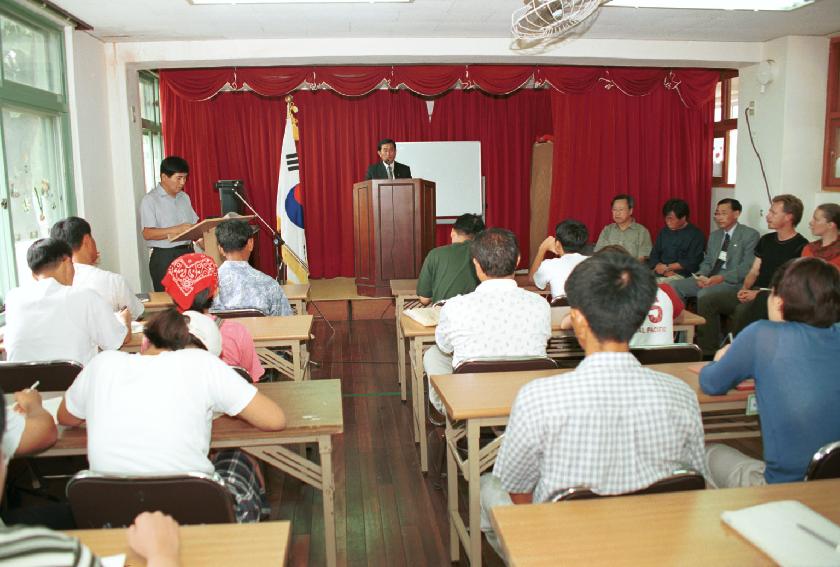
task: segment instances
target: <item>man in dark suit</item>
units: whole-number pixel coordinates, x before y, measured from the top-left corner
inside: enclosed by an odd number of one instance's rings
[[[379,142],[377,152],[382,160],[368,167],[366,175],[366,180],[377,179],[403,179],[412,177],[410,167],[395,161],[396,151],[396,143],[391,139],[384,139]]]

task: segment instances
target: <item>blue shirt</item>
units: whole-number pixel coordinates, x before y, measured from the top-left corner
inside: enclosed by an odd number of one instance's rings
[[[756,321],[739,334],[723,358],[704,367],[700,375],[701,390],[712,395],[724,394],[744,379],[754,377],[766,465],[765,478],[768,483],[802,481],[811,458],[818,449],[829,442],[840,440],[840,329],[836,326],[821,328],[797,322]]]
[[[159,183],[155,188],[144,196],[140,204],[141,222],[141,228],[165,228],[185,224],[195,224],[199,218],[192,206],[189,196],[182,191],[173,196],[169,195]],[[159,240],[144,240],[148,248],[171,248],[192,243],[188,240],[171,242],[167,239]]]
[[[282,288],[276,280],[252,267],[245,261],[235,261],[227,260],[218,268],[219,284],[218,292],[213,301],[212,310],[226,310],[251,308],[260,310],[267,316],[285,316],[294,314]]]

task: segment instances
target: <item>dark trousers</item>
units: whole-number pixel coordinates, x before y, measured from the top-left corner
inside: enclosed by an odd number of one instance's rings
[[[737,289],[725,288],[713,289],[709,292],[698,298],[698,314],[706,319],[706,324],[697,328],[697,343],[706,355],[714,354],[720,346],[721,338],[720,315],[726,315],[732,317],[732,329],[733,335],[737,335],[741,330],[754,321],[768,318],[767,309],[767,302],[768,292],[760,291],[753,302],[741,303],[737,298]]]
[[[193,246],[191,245],[184,245],[172,248],[152,248],[152,251],[149,262],[149,269],[152,281],[154,287],[154,291],[165,291],[161,282],[164,277],[169,266],[175,259],[183,255],[193,252]]]

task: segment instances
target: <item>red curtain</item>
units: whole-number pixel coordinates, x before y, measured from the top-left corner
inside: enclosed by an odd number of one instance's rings
[[[549,91],[526,89],[506,97],[489,95],[479,91],[452,90],[435,101],[431,139],[437,141],[481,141],[482,173],[485,178],[486,220],[488,226],[509,228],[518,236],[521,251],[529,251],[530,211],[530,179],[532,146],[538,136],[552,131]],[[525,252],[522,262],[526,263],[528,259]]]
[[[661,71],[642,70],[635,76],[629,71],[610,74],[614,83],[604,82],[582,94],[551,93],[555,140],[550,225],[561,219],[574,218],[586,224],[594,241],[604,226],[611,222],[610,201],[615,194],[626,193],[636,198],[635,218],[650,230],[653,239],[663,225],[661,207],[668,198],[682,198],[688,202],[691,211],[690,220],[704,232],[708,232],[711,191],[714,81],[709,83],[708,96],[697,96],[702,103],[696,108],[686,108],[677,90],[664,86]],[[649,92],[643,96],[628,96],[621,91],[628,90]]]

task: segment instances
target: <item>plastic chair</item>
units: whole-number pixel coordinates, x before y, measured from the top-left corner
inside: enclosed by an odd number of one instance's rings
[[[670,345],[651,347],[641,347],[631,348],[632,354],[638,359],[641,364],[646,365],[685,362],[698,362],[702,361],[702,351],[696,344],[675,344]]]
[[[208,313],[222,319],[245,317],[265,317],[266,314],[255,308],[243,308],[239,309],[221,310],[216,311],[212,310]]]
[[[171,516],[180,524],[198,524],[235,523],[234,498],[218,477],[196,472],[165,476],[133,476],[105,475],[88,471],[80,471],[67,483],[66,494],[78,529],[95,529],[111,527],[122,527],[131,525],[137,515],[145,511],[161,511]]]
[[[592,499],[597,498],[674,492],[705,489],[706,485],[704,477],[696,471],[689,469],[676,470],[672,475],[659,480],[644,488],[633,492],[615,495],[599,495],[585,487],[575,487],[561,490],[549,500],[556,502],[562,501]]]
[[[0,386],[5,392],[10,393],[30,388],[35,381],[40,381],[38,391],[64,391],[68,389],[83,368],[80,363],[70,360],[54,360],[52,361],[26,362],[0,362]]]
[[[805,481],[827,479],[835,479],[840,478],[840,441],[836,441],[825,445],[818,450],[813,456],[806,472]]]

